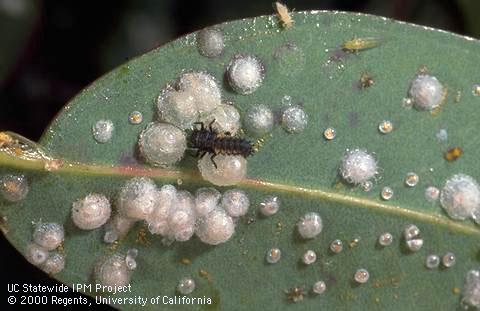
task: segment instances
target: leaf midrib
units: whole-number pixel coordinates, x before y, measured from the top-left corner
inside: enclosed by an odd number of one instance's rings
[[[262,189],[270,191],[279,191],[301,196],[306,196],[359,208],[367,208],[387,214],[394,215],[447,227],[451,231],[455,233],[461,233],[469,235],[480,235],[480,229],[474,225],[451,220],[445,216],[440,215],[427,212],[423,212],[410,209],[397,205],[387,204],[377,201],[348,194],[332,192],[327,190],[301,187],[300,186],[269,182],[270,181],[246,178],[236,186],[254,189]],[[52,171],[47,171],[44,166],[49,161],[44,159],[34,160],[27,160],[11,156],[4,153],[0,153],[0,166],[7,167],[23,171],[31,171],[72,175],[95,176],[121,176],[125,177],[134,176],[142,176],[149,177],[156,180],[177,181],[175,180],[202,182],[203,180],[198,173],[193,171],[129,166],[114,166],[96,165],[72,162],[65,162],[59,169]]]

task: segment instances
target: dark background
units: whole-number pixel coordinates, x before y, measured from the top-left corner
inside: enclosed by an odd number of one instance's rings
[[[273,13],[272,1],[248,0],[233,1],[223,0],[192,1],[168,0],[63,1],[7,0],[0,0],[0,130],[13,131],[36,141],[52,119],[65,103],[83,88],[105,73],[131,58],[190,32],[225,21]],[[396,0],[392,1],[378,0],[353,0],[335,1],[291,0],[286,4],[297,11],[320,9],[362,12],[385,16],[404,21],[435,27],[478,38],[480,34],[480,20],[477,15],[480,10],[480,1],[472,0]],[[2,287],[0,296],[6,294],[6,283],[26,283],[51,285],[56,283],[36,268],[28,264],[18,252],[2,236],[0,240],[0,255]],[[0,304],[8,308],[5,295]]]

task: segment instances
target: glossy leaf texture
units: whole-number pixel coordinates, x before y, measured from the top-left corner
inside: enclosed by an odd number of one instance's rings
[[[239,220],[234,237],[220,246],[207,246],[195,238],[187,242],[164,246],[159,236],[142,235],[146,227],[139,223],[117,246],[116,251],[138,248],[137,268],[131,277],[132,292],[120,297],[176,296],[176,283],[186,275],[197,280],[197,288],[189,297],[211,297],[212,305],[194,306],[193,309],[234,310],[314,310],[319,308],[354,310],[414,310],[455,309],[459,307],[465,272],[478,266],[480,228],[470,221],[461,222],[449,219],[438,204],[427,202],[424,193],[427,186],[443,187],[445,180],[454,174],[464,173],[480,179],[477,115],[480,101],[472,92],[473,85],[479,82],[480,45],[478,41],[441,31],[368,15],[321,11],[293,13],[294,27],[283,29],[274,15],[225,23],[218,26],[225,34],[226,48],[222,57],[209,59],[200,55],[195,44],[195,34],[186,36],[128,62],[88,86],[64,108],[45,132],[39,143],[51,157],[63,159],[66,163],[56,171],[44,171],[44,159],[29,160],[0,153],[1,174],[20,173],[28,177],[31,189],[26,199],[16,204],[2,203],[0,207],[6,237],[23,253],[32,236],[32,220],[64,223],[66,230],[65,250],[67,267],[56,278],[66,284],[89,283],[96,260],[114,251],[102,241],[103,230],[83,231],[75,228],[70,217],[71,203],[91,192],[105,193],[114,202],[122,185],[133,176],[150,176],[159,185],[173,183],[179,188],[194,192],[198,187],[209,185],[197,172],[196,159],[188,155],[172,170],[153,168],[143,163],[137,153],[138,135],[148,123],[156,119],[155,102],[161,90],[186,70],[207,71],[220,80],[224,99],[233,101],[242,114],[253,104],[265,104],[277,112],[283,107],[282,98],[286,95],[303,106],[309,118],[305,132],[290,135],[277,125],[258,153],[248,159],[248,178],[235,187],[246,190],[252,203],[248,215]],[[238,53],[255,55],[263,61],[267,72],[262,86],[251,95],[239,95],[230,89],[223,75],[229,60]],[[449,90],[442,107],[431,114],[401,106],[412,80],[423,65]],[[365,192],[358,186],[349,186],[338,176],[338,168],[345,149],[365,149],[375,154],[380,170],[371,191]],[[297,235],[296,224],[301,216],[310,211],[319,212],[325,226],[319,237],[306,241]],[[420,228],[424,246],[419,252],[409,252],[402,237],[403,228],[412,222]],[[458,257],[455,267],[429,270],[424,266],[427,254],[442,254],[452,251]],[[100,119],[111,119],[116,127],[112,139],[100,145],[92,138],[92,126]],[[272,217],[259,217],[258,205],[266,195],[277,195],[282,203],[281,210]],[[353,53],[341,51],[342,44],[354,38],[380,38],[380,45]],[[291,303],[285,291],[298,285],[308,292],[301,302]],[[265,254],[272,246],[282,249],[282,259],[276,264],[266,264]],[[459,159],[449,162],[444,159],[444,151],[459,145],[465,151]],[[353,276],[358,268],[368,269],[371,278],[366,284],[356,285]],[[382,232],[391,232],[395,239],[391,246],[380,248],[376,241]],[[300,259],[308,248],[317,251],[318,261],[308,267]],[[421,180],[415,187],[405,187],[404,178],[408,172],[416,172]],[[128,115],[135,110],[142,111],[145,120],[139,125],[129,124]],[[326,281],[327,291],[321,295],[311,294],[311,286],[318,280]],[[344,240],[344,251],[334,255],[329,249],[330,242],[336,239]],[[358,88],[359,78],[368,71],[375,83],[367,88]],[[377,129],[382,119],[394,123],[394,131],[384,135]],[[395,193],[390,201],[379,198],[383,186],[391,186]],[[329,142],[322,134],[327,127],[334,127],[338,136]],[[448,141],[439,142],[436,135],[440,129],[448,129]],[[167,309],[192,309],[191,305],[166,305]],[[135,305],[114,305],[122,309],[135,309]],[[208,278],[199,274],[199,270],[208,271]],[[187,266],[180,262],[185,258],[191,261]]]

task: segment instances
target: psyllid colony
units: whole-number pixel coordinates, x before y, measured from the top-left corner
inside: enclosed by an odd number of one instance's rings
[[[362,19],[357,15],[317,12],[292,14],[284,4],[276,3],[278,15],[257,19],[239,35],[232,35],[227,24],[205,29],[184,39],[175,56],[181,64],[186,52],[194,61],[176,66],[162,61],[166,74],[147,69],[145,87],[138,71],[133,75],[141,83],[129,90],[137,95],[148,93],[146,104],[126,104],[124,91],[118,90],[118,106],[113,103],[118,86],[94,85],[93,96],[86,91],[78,101],[91,97],[107,102],[108,112],[92,110],[84,123],[82,112],[91,109],[86,101],[80,113],[71,104],[59,118],[79,118],[69,124],[84,128],[74,132],[80,147],[73,148],[63,124],[50,128],[44,148],[10,132],[0,132],[1,195],[2,231],[15,237],[28,261],[62,280],[69,274],[82,274],[84,280],[111,287],[129,285],[150,291],[141,284],[154,285],[171,294],[191,297],[211,295],[218,306],[248,294],[253,304],[302,303],[309,308],[326,301],[332,304],[353,303],[397,305],[398,293],[410,279],[442,284],[442,277],[457,283],[438,286],[441,297],[466,306],[480,307],[478,262],[468,256],[456,233],[479,234],[475,223],[480,223],[480,186],[465,164],[476,147],[459,135],[460,124],[447,119],[453,108],[469,106],[480,94],[478,81],[459,82],[444,73],[440,63],[408,65],[404,72],[395,72],[395,83],[378,63],[382,53],[391,53],[390,45],[411,43],[400,38],[383,39],[386,34],[349,27]],[[32,206],[44,202],[39,193],[57,185],[61,203],[51,212]],[[96,246],[92,260],[78,268],[78,242]],[[332,38],[326,29],[344,15],[341,25],[343,39]],[[13,230],[16,214],[29,217],[27,229]],[[403,145],[408,146],[408,161],[403,161]],[[462,297],[452,297],[457,289],[463,286]],[[160,50],[151,53],[152,67]],[[56,138],[61,142],[60,148],[51,147]],[[308,35],[297,31],[308,25]],[[326,82],[328,87],[320,89],[316,85]],[[69,147],[77,152],[68,155]]]

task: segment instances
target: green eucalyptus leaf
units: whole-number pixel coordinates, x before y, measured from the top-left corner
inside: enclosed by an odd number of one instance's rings
[[[480,178],[476,115],[480,101],[471,91],[479,78],[480,44],[475,40],[445,32],[367,15],[336,12],[299,12],[293,14],[294,26],[283,29],[274,15],[225,23],[218,26],[225,34],[227,48],[220,58],[207,58],[200,55],[195,44],[195,34],[188,35],[126,63],[98,80],[75,97],[53,121],[40,140],[41,151],[32,143],[21,152],[4,147],[0,157],[0,173],[26,174],[31,189],[26,199],[15,204],[2,202],[0,208],[5,237],[22,253],[32,238],[32,221],[58,222],[65,225],[66,237],[63,247],[66,257],[66,268],[54,277],[66,284],[89,283],[97,259],[114,251],[123,252],[133,247],[138,248],[137,268],[131,277],[131,292],[109,296],[149,298],[178,295],[174,289],[183,276],[192,276],[198,287],[189,297],[210,297],[212,305],[195,305],[193,309],[236,310],[312,310],[320,308],[346,310],[450,310],[460,307],[460,293],[467,270],[478,267],[478,242],[480,230],[472,221],[453,221],[446,216],[438,202],[428,203],[424,194],[427,186],[442,187],[446,179],[459,172]],[[194,192],[199,187],[209,185],[198,173],[195,158],[187,155],[175,169],[158,169],[144,164],[137,154],[138,135],[148,123],[156,119],[155,102],[162,88],[186,70],[207,71],[221,82],[224,99],[233,101],[242,114],[252,105],[262,103],[279,112],[285,94],[303,106],[310,120],[302,133],[288,134],[278,125],[257,154],[248,159],[248,178],[236,186],[247,191],[252,204],[248,215],[240,219],[232,240],[217,246],[205,245],[196,238],[169,246],[162,245],[160,236],[151,236],[140,222],[114,249],[103,242],[103,230],[81,231],[72,224],[70,213],[72,202],[92,192],[104,193],[114,202],[122,185],[133,176],[149,176],[159,185],[175,183],[177,187]],[[225,69],[231,57],[239,53],[255,55],[263,61],[267,72],[262,86],[250,96],[237,95],[224,80]],[[407,96],[410,83],[422,65],[449,90],[441,108],[431,113],[403,107],[402,100]],[[365,193],[360,186],[348,186],[337,174],[345,149],[365,149],[375,154],[380,170],[371,191]],[[316,239],[304,240],[297,234],[296,223],[301,216],[313,210],[322,216],[324,229]],[[417,252],[408,252],[401,232],[411,222],[420,228],[424,246]],[[101,145],[92,138],[92,126],[100,119],[111,119],[116,128],[110,141]],[[429,270],[424,266],[427,254],[442,254],[454,252],[458,260],[454,267]],[[259,217],[258,205],[268,194],[281,199],[281,210],[272,217]],[[353,53],[340,50],[342,45],[356,37],[362,45],[366,38],[377,38],[380,44]],[[286,289],[304,286],[308,293],[297,303],[290,302]],[[266,264],[265,254],[272,246],[282,249],[282,258],[277,264]],[[446,161],[443,153],[453,146],[460,146],[465,153],[455,161]],[[358,268],[368,269],[371,279],[365,284],[355,284],[353,275]],[[318,261],[308,267],[300,261],[307,249],[317,251]],[[382,232],[391,232],[395,240],[391,246],[379,247],[377,240]],[[318,280],[326,281],[327,289],[320,297],[311,293],[311,286]],[[418,174],[420,182],[414,187],[406,187],[404,179],[408,171]],[[129,124],[128,115],[135,110],[141,111],[145,120],[139,125]],[[337,255],[329,250],[330,242],[336,239],[344,240],[344,250]],[[390,134],[379,134],[378,126],[383,119],[395,124]],[[371,87],[359,88],[360,77],[368,71],[374,82]],[[395,191],[391,200],[383,201],[379,195],[383,186],[389,186]],[[328,126],[335,128],[337,135],[333,140],[324,140],[323,133]],[[440,143],[435,136],[440,129],[448,129],[448,140]],[[192,305],[160,305],[169,309],[192,309]],[[110,302],[118,308],[135,310],[135,305],[121,305]]]

